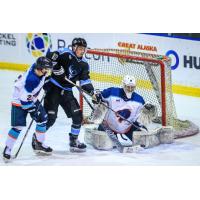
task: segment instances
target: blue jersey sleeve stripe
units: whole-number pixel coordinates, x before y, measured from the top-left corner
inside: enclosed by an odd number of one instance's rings
[[[88,84],[92,83],[91,82],[91,80],[89,79],[85,80],[80,80],[80,85],[82,86]]]
[[[32,102],[29,104],[23,105],[22,103],[22,108],[24,109],[28,109],[34,106],[34,103]]]
[[[57,81],[52,78],[50,78],[50,82],[51,82],[55,85],[64,90],[68,91],[72,91],[72,88],[65,88],[60,85]]]

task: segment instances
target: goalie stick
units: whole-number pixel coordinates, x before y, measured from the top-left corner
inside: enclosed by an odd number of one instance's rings
[[[142,130],[141,129],[145,131],[146,132],[147,132],[149,131],[144,128],[138,126],[133,123],[122,116],[111,108],[106,104],[102,102],[99,102],[108,109],[115,113],[116,115],[125,121],[126,121],[132,125],[138,130]],[[65,80],[66,80],[73,85],[80,91],[83,93],[84,93],[93,98],[93,95],[92,95],[88,92],[84,90],[79,86],[77,85],[66,77],[65,76]],[[86,102],[88,102],[87,100]],[[94,108],[93,109],[94,111]]]
[[[132,145],[128,146],[125,146],[122,144],[120,142],[117,138],[117,137],[112,130],[111,130],[106,126],[102,124],[102,126],[104,130],[107,134],[108,136],[117,148],[120,153],[132,153],[133,151],[133,147]]]

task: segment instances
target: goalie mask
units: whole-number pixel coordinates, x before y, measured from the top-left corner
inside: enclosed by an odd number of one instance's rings
[[[126,77],[125,75],[122,81],[123,89],[126,94],[128,98],[131,98],[132,94],[134,91],[136,87],[136,82],[135,77],[130,75],[126,75]]]

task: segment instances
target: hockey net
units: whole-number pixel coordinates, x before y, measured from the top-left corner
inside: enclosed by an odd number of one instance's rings
[[[136,79],[136,92],[143,96],[143,97],[146,102],[150,102],[156,106],[158,111],[158,117],[154,121],[155,123],[159,123],[163,126],[173,126],[175,138],[178,138],[196,134],[200,131],[197,126],[188,120],[184,121],[177,119],[177,116],[174,101],[172,90],[171,69],[171,59],[166,56],[151,54],[144,53],[126,50],[114,49],[97,49],[93,50],[87,50],[86,58],[90,66],[90,73],[91,79],[95,89],[99,89],[102,90],[111,87],[121,87],[121,81],[124,75],[134,75]],[[81,96],[80,99],[80,104],[83,111],[83,116],[89,116],[91,112],[91,109]]]

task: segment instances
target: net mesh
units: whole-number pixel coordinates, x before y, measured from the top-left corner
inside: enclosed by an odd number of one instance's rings
[[[163,125],[168,126],[172,126],[174,130],[180,132],[183,128],[184,130],[190,126],[190,122],[189,124],[188,121],[182,121],[178,120],[175,107],[172,90],[171,69],[171,59],[168,57],[160,55],[150,54],[118,49],[97,49],[93,50],[88,50],[86,56],[88,62],[90,66],[90,76],[95,89],[99,89],[102,90],[111,87],[122,87],[121,83],[122,79],[125,75],[134,75],[136,79],[136,92],[143,96],[145,102],[149,102],[157,106],[158,112],[158,118],[154,121],[158,123],[163,123],[163,116],[164,114],[165,121]],[[83,116],[89,116],[91,112],[90,108],[84,100],[83,103]]]

